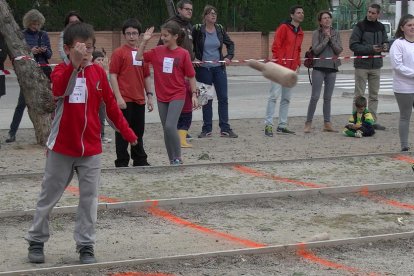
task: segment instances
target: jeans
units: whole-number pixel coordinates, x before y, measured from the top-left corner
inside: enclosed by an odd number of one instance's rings
[[[144,149],[143,142],[143,138],[145,127],[145,104],[138,104],[134,102],[127,102],[127,108],[121,110],[130,127],[138,137],[138,143],[130,148],[131,155],[129,155],[128,150],[129,143],[122,136],[119,132],[115,132],[115,136],[116,152],[117,158],[115,161],[115,167],[128,167],[130,159],[130,157],[133,161],[133,166],[142,166],[147,165],[147,155]]]
[[[25,99],[23,93],[20,91],[17,105],[15,109],[12,121],[10,126],[9,135],[11,136],[15,136],[21,122],[24,112],[26,105]]]
[[[399,134],[400,138],[401,148],[408,147],[409,145],[408,141],[409,133],[410,121],[412,113],[412,110],[414,106],[414,93],[394,93],[399,107],[400,112],[399,127]]]
[[[325,83],[324,89],[323,100],[323,108],[324,122],[330,122],[331,116],[331,100],[334,89],[336,78],[336,72],[326,72],[314,69],[312,71],[312,82],[313,80],[312,89],[312,93],[308,107],[307,118],[306,122],[312,122],[313,118],[316,108],[318,100],[319,100],[322,88],[322,84]]]
[[[219,66],[217,67],[212,67],[208,68],[202,67],[196,67],[196,78],[198,82],[204,83],[209,85],[214,84],[217,96],[218,102],[218,106],[219,126],[222,132],[226,132],[231,130],[230,126],[228,122],[229,118],[228,113],[228,91],[227,78],[226,71],[224,66]],[[212,121],[213,117],[212,106],[212,100],[209,100],[207,104],[203,106],[202,110],[203,112],[203,123],[202,132],[212,132]]]
[[[265,120],[265,125],[273,125],[273,117],[275,112],[275,108],[277,99],[281,94],[281,96],[279,111],[278,128],[287,128],[288,111],[291,97],[291,88],[284,87],[277,83],[271,81],[271,88],[269,92],[268,104],[267,105]]]
[[[364,96],[367,82],[368,82],[368,108],[369,112],[373,115],[375,121],[377,121],[378,96],[380,85],[380,73],[381,69],[363,69],[355,68],[355,86],[354,99],[359,96]],[[353,104],[353,109],[355,112],[355,104]]]

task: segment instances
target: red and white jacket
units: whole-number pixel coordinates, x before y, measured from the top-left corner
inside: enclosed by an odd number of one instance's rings
[[[62,154],[75,157],[90,156],[102,153],[101,132],[101,126],[98,113],[101,102],[105,102],[107,116],[110,124],[115,126],[126,141],[133,143],[137,138],[133,131],[129,126],[117,104],[107,79],[106,72],[98,65],[91,63],[79,72],[70,64],[61,63],[52,71],[51,78],[53,86],[52,90],[57,103],[55,114],[47,144],[49,149]],[[77,79],[83,79],[86,83],[85,95],[83,100],[70,102],[70,98],[74,90]]]

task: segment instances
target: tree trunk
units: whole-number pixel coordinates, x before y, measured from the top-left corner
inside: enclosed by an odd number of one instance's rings
[[[174,16],[175,14],[176,16],[176,12],[173,0],[165,0],[165,1],[167,8],[169,16],[170,17]]]
[[[37,143],[43,145],[46,143],[50,131],[51,117],[50,113],[54,111],[55,105],[51,91],[49,81],[35,60],[29,48],[24,39],[24,36],[11,13],[8,5],[5,0],[0,0],[0,32],[3,36],[8,50],[10,59],[13,60],[13,64],[16,75],[28,109],[29,116],[34,126]],[[15,57],[24,56],[32,58],[30,59],[14,60]]]

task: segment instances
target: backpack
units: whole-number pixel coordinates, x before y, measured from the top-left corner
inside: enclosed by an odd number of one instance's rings
[[[313,68],[313,64],[314,58],[315,56],[311,46],[305,53],[304,67],[308,68],[308,75],[310,84],[312,85],[312,82],[310,73],[310,69]]]
[[[312,50],[312,45],[307,52],[306,50],[304,64],[304,66],[309,69],[309,68],[313,68],[313,59],[315,56]]]

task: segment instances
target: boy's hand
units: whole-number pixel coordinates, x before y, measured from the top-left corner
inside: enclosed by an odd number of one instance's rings
[[[77,68],[81,65],[83,58],[86,54],[87,52],[85,43],[81,43],[77,42],[75,46],[73,47],[74,49],[73,54],[70,55],[70,57],[72,64],[75,68]]]
[[[133,146],[136,146],[138,143],[138,141],[136,140],[130,144]]]
[[[146,30],[143,36],[143,40],[146,41],[150,40],[152,37],[154,30],[154,26],[151,27],[147,29]]]
[[[147,102],[147,106],[148,112],[152,112],[154,108],[152,96],[150,96],[149,98],[148,96]]]
[[[126,109],[127,107],[126,103],[122,97],[118,99],[118,97],[116,100],[119,108],[122,109]]]

